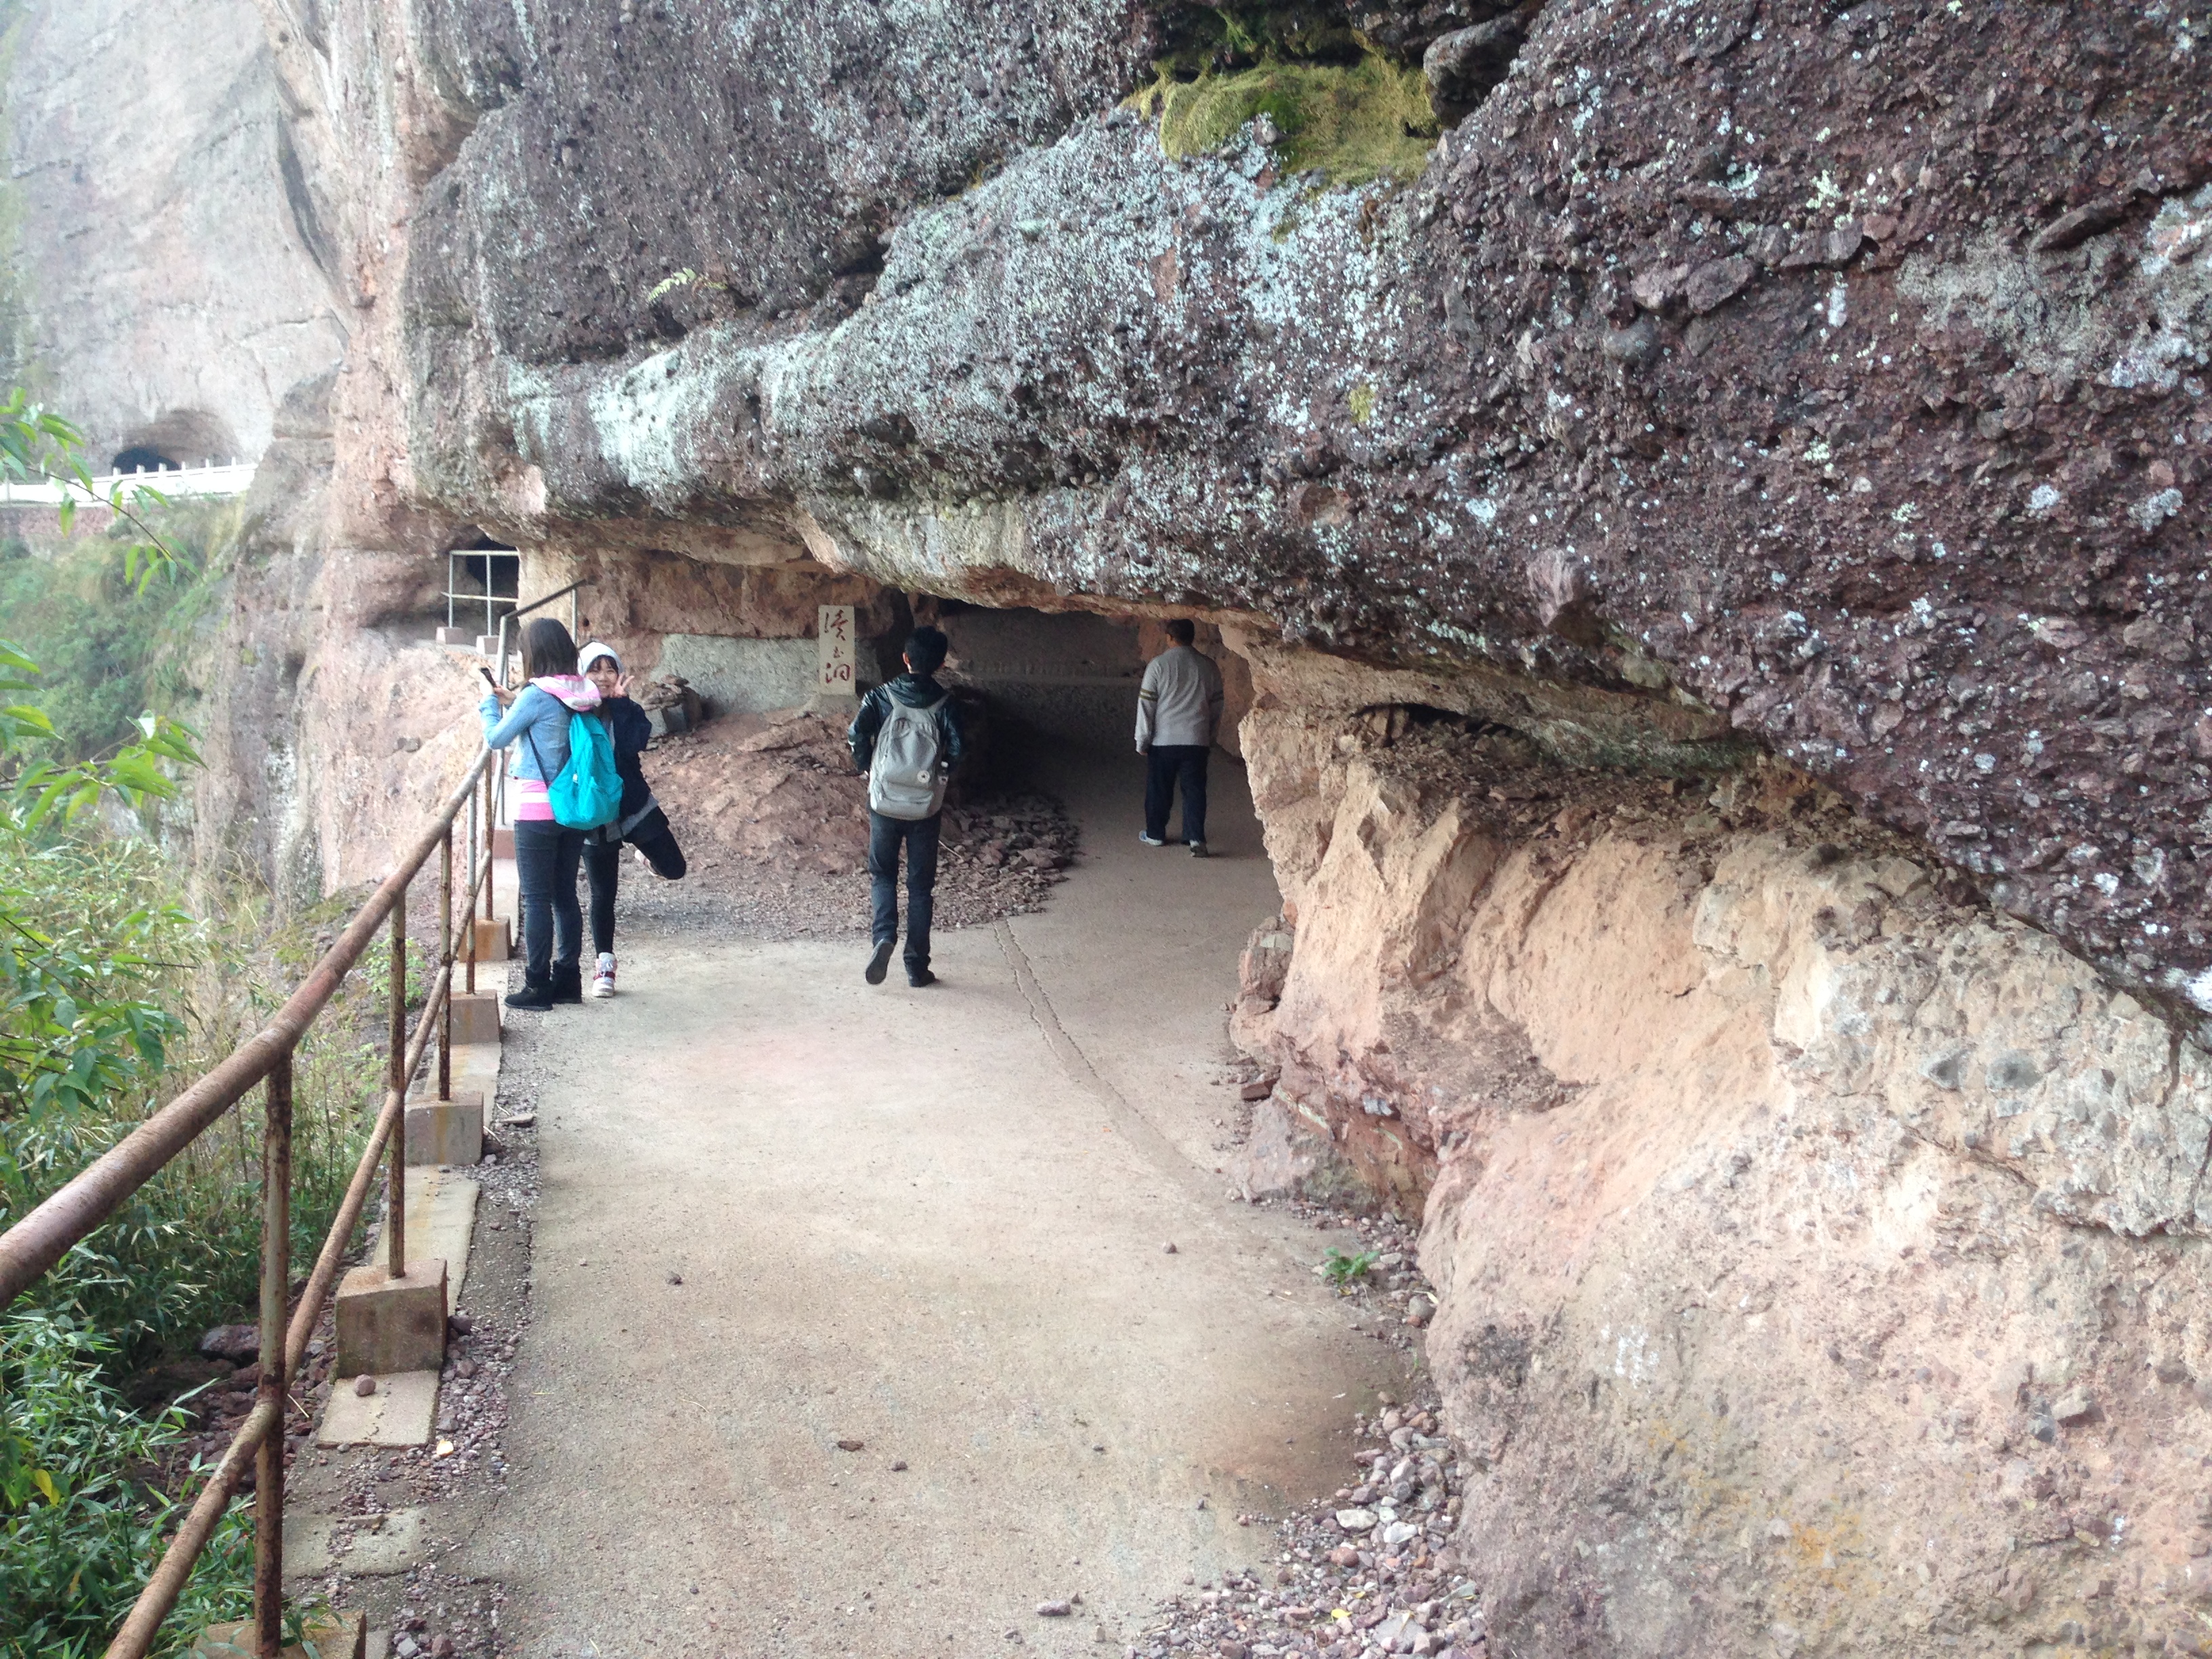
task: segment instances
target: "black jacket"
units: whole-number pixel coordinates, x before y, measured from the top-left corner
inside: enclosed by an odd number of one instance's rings
[[[641,757],[653,734],[649,715],[633,700],[625,696],[603,699],[599,710],[609,727],[617,771],[623,785],[620,815],[625,820],[644,809],[652,794],[642,774]]]
[[[926,707],[943,701],[935,715],[948,767],[957,764],[963,753],[963,736],[956,703],[950,698],[945,689],[932,677],[908,672],[871,690],[862,701],[860,709],[848,731],[848,744],[857,768],[865,773],[869,769],[878,733],[886,719],[891,698],[908,707]]]

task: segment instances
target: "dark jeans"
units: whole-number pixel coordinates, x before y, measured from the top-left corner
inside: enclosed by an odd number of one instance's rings
[[[523,926],[526,981],[539,984],[549,978],[553,963],[568,968],[578,963],[582,920],[577,893],[578,866],[583,847],[583,834],[547,820],[523,820],[514,825],[515,854]]]
[[[1183,841],[1191,844],[1204,844],[1206,835],[1207,763],[1211,750],[1206,745],[1152,745],[1148,751],[1145,813],[1147,835],[1164,841],[1170,808],[1177,784],[1182,794]]]
[[[663,813],[656,811],[640,824],[627,842],[608,842],[594,838],[583,843],[582,859],[591,895],[590,920],[594,955],[613,951],[614,914],[624,845],[634,845],[643,854],[656,873],[666,879],[679,879],[686,873],[686,862]]]
[[[871,811],[867,866],[872,879],[872,943],[878,945],[895,939],[898,933],[896,890],[900,848],[906,849],[908,908],[906,942],[902,956],[910,973],[929,966],[930,933],[933,911],[933,889],[940,842],[941,814],[915,821],[890,818]]]

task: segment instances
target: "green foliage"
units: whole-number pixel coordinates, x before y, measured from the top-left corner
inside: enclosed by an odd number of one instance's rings
[[[1185,82],[1164,68],[1158,81],[1131,100],[1146,115],[1158,117],[1161,147],[1175,158],[1215,150],[1229,143],[1245,124],[1265,113],[1283,136],[1279,151],[1286,173],[1317,169],[1334,185],[1358,185],[1387,175],[1405,180],[1419,173],[1440,131],[1419,67],[1400,68],[1379,54],[1366,53],[1351,65],[1268,61],[1228,74],[1208,71]]]
[[[38,1311],[16,1311],[0,1319],[0,1659],[73,1659],[102,1650],[141,1589],[191,1489],[165,1493],[149,1484],[150,1472],[173,1458],[186,1425],[178,1407],[149,1419],[131,1411],[103,1376],[108,1344],[77,1322]],[[234,1508],[203,1555],[169,1625],[171,1654],[208,1622],[246,1616],[250,1606],[251,1556],[250,1509]]]
[[[152,713],[69,726],[110,680],[150,690],[122,671],[154,661],[152,615],[173,626],[202,568],[152,532],[140,511],[164,511],[164,523],[222,534],[221,513],[178,516],[138,497],[116,501],[118,532],[43,556],[19,547],[0,569],[7,616],[69,641],[71,627],[95,641],[58,684],[21,645],[0,641],[0,1230],[21,1217],[122,1138],[177,1085],[225,1055],[270,1012],[316,950],[320,914],[278,927],[252,893],[210,894],[203,920],[186,913],[176,871],[128,817],[97,811],[105,801],[137,811],[174,793],[177,772],[198,763],[189,729]],[[137,1593],[185,1494],[157,1489],[182,1431],[176,1413],[139,1418],[114,1393],[114,1376],[252,1303],[258,1277],[260,1110],[258,1094],[204,1133],[0,1316],[0,1659],[74,1659],[103,1647]],[[295,1054],[294,1261],[307,1261],[319,1248],[359,1152],[380,1067],[348,1024],[361,1013],[358,994],[344,995]],[[234,1511],[200,1561],[185,1599],[167,1626],[173,1651],[201,1626],[245,1613],[252,1561],[244,1523]],[[84,478],[74,430],[17,394],[0,410],[0,474]]]
[[[83,761],[133,739],[141,711],[152,708],[174,714],[187,695],[185,663],[198,629],[221,590],[218,580],[236,535],[240,509],[235,501],[180,502],[154,515],[175,556],[138,580],[128,574],[135,530],[122,524],[100,535],[0,541],[0,613],[16,647],[44,669],[40,682],[22,699],[46,714],[61,757]]]
[[[1374,1251],[1346,1252],[1340,1247],[1332,1246],[1328,1249],[1322,1267],[1322,1273],[1329,1284],[1340,1289],[1348,1289],[1379,1262],[1379,1254]]]
[[[0,921],[36,915],[45,945],[0,950],[0,1227],[27,1212],[119,1139],[178,1083],[218,1060],[268,1018],[314,954],[319,912],[279,925],[256,896],[234,892],[204,920],[185,914],[161,851],[145,842],[64,833],[33,838],[0,830]],[[260,1103],[258,1091],[145,1186],[27,1293],[33,1304],[74,1316],[113,1337],[119,1358],[137,1363],[254,1303],[258,1266]],[[378,1008],[371,986],[350,987],[295,1054],[294,1260],[311,1260],[343,1195],[379,1091],[380,1057],[349,1024],[356,1014],[373,1024]]]

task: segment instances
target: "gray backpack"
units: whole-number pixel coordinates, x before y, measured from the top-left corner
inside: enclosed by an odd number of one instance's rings
[[[935,816],[943,806],[948,781],[936,714],[949,699],[944,698],[925,708],[908,705],[890,697],[888,713],[876,738],[870,769],[869,801],[872,810],[885,817],[917,822]]]

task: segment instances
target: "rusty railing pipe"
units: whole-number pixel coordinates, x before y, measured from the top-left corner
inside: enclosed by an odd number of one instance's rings
[[[293,1095],[293,1054],[288,1051],[278,1057],[264,1084],[264,1184],[258,1404],[267,1406],[276,1415],[276,1425],[264,1436],[257,1450],[253,1620],[258,1659],[281,1659],[283,1647],[283,1541],[286,1437],[283,1431],[289,1371],[285,1363],[289,1304]]]
[[[404,1098],[412,1081],[413,1071],[405,1067],[406,923],[404,890],[391,914],[389,1090]],[[404,1212],[406,1190],[404,1132],[390,1142],[386,1170],[386,1238],[389,1274],[395,1279],[405,1278],[405,1241]]]
[[[263,1396],[245,1421],[162,1558],[123,1627],[106,1651],[105,1659],[144,1659],[242,1477],[248,1460],[257,1457],[268,1433],[276,1429],[281,1449],[283,1414]],[[404,1114],[404,1090],[388,1090],[378,1118],[286,1332],[282,1350],[285,1379],[298,1376],[354,1229],[359,1223],[384,1155]],[[410,1079],[418,1070],[439,1011],[450,992],[450,976],[441,975],[408,1049],[403,1075]],[[479,866],[469,895],[472,905],[477,886],[489,881],[491,861],[488,855]]]
[[[5,1305],[106,1219],[120,1204],[265,1077],[281,1055],[289,1054],[331,998],[439,841],[490,758],[487,750],[433,822],[269,1023],[232,1054],[0,1236],[0,1306]]]
[[[449,980],[453,962],[453,849],[452,829],[449,823],[441,848],[441,940],[443,953],[440,966]],[[438,1100],[443,1103],[451,1101],[451,1000],[448,996],[440,1025],[438,1080]]]

